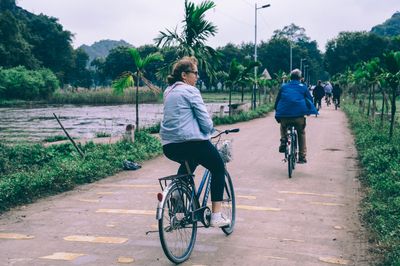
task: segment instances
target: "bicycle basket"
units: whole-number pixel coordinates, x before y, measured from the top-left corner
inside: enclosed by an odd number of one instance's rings
[[[231,140],[225,140],[221,143],[217,145],[219,146],[217,148],[220,154],[222,159],[223,159],[224,163],[227,163],[231,161],[232,159],[232,144]]]

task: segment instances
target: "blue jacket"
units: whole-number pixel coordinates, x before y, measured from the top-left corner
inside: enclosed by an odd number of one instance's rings
[[[163,119],[161,123],[160,132],[163,146],[170,143],[177,143],[198,140],[208,140],[214,131],[213,123],[209,115],[200,93],[200,92],[197,88],[182,82],[177,82],[166,89],[164,93],[164,104]]]
[[[283,84],[279,92],[275,102],[275,117],[279,119],[283,117],[299,117],[312,114],[317,114],[318,112],[312,102],[312,98],[310,93],[305,85],[296,80],[292,80],[288,83]]]

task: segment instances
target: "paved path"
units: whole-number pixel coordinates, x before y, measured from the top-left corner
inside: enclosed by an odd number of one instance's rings
[[[312,117],[307,118],[308,164],[297,166],[292,179],[287,179],[287,167],[278,151],[278,125],[272,116],[234,125],[241,128],[240,134],[228,135],[234,139],[234,159],[228,167],[234,181],[238,208],[235,232],[227,238],[219,228],[199,229],[196,245],[190,260],[184,265],[369,265],[365,254],[367,249],[358,217],[358,206],[360,198],[356,157],[356,153],[344,114],[340,111],[324,108],[318,118]],[[0,265],[120,265],[124,264],[139,265],[171,265],[162,252],[157,232],[146,236],[145,232],[157,228],[155,217],[156,194],[159,190],[157,178],[174,173],[178,165],[162,157],[143,163],[143,168],[138,171],[121,173],[95,183],[79,187],[73,191],[41,200],[35,203],[15,209],[0,216]]]

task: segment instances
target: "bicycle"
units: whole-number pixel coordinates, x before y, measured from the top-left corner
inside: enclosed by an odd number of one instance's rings
[[[203,227],[208,228],[210,225],[211,215],[211,211],[207,204],[210,190],[211,178],[211,174],[206,168],[197,191],[194,181],[194,176],[191,172],[187,161],[184,161],[189,174],[167,176],[158,179],[163,193],[157,193],[158,203],[156,217],[158,221],[158,229],[161,245],[164,252],[168,259],[174,263],[181,263],[187,260],[190,256],[194,248],[197,234],[198,222],[202,223]],[[226,235],[230,235],[233,231],[235,223],[235,216],[236,212],[235,203],[235,198],[232,180],[228,172],[225,167],[225,186],[223,196],[222,213],[231,220],[231,225],[220,228]],[[225,141],[219,151],[225,163],[229,162],[231,156],[230,151],[229,144]],[[239,129],[232,129],[220,132],[211,139],[217,139],[215,146],[219,144],[222,134],[226,134],[239,132]]]
[[[286,141],[286,145],[285,156],[284,161],[288,163],[288,174],[289,178],[291,178],[296,165],[298,154],[298,137],[297,132],[294,126],[292,125],[291,125],[287,127]]]

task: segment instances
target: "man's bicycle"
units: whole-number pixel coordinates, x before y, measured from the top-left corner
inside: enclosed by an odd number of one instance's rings
[[[208,228],[210,225],[211,215],[211,211],[207,204],[210,190],[211,178],[211,174],[206,168],[202,179],[197,190],[194,180],[194,176],[191,172],[187,161],[184,161],[189,174],[169,176],[158,179],[163,193],[157,194],[158,204],[156,215],[158,222],[158,231],[163,251],[170,261],[177,263],[181,263],[187,260],[190,256],[195,244],[197,234],[198,222],[202,223],[202,227]],[[227,235],[232,234],[235,223],[235,198],[232,180],[228,172],[225,167],[225,182],[221,212],[225,216],[231,220],[231,225],[220,228]],[[227,134],[235,132],[239,132],[239,129],[221,131],[212,139],[217,139],[216,144],[225,163],[230,160],[230,150],[228,142],[224,142],[219,146],[222,134]]]
[[[291,125],[287,127],[286,140],[286,144],[285,157],[284,161],[288,163],[287,165],[288,167],[288,175],[290,179],[292,176],[293,171],[295,168],[298,157],[298,137],[297,132],[294,126],[292,125]]]

